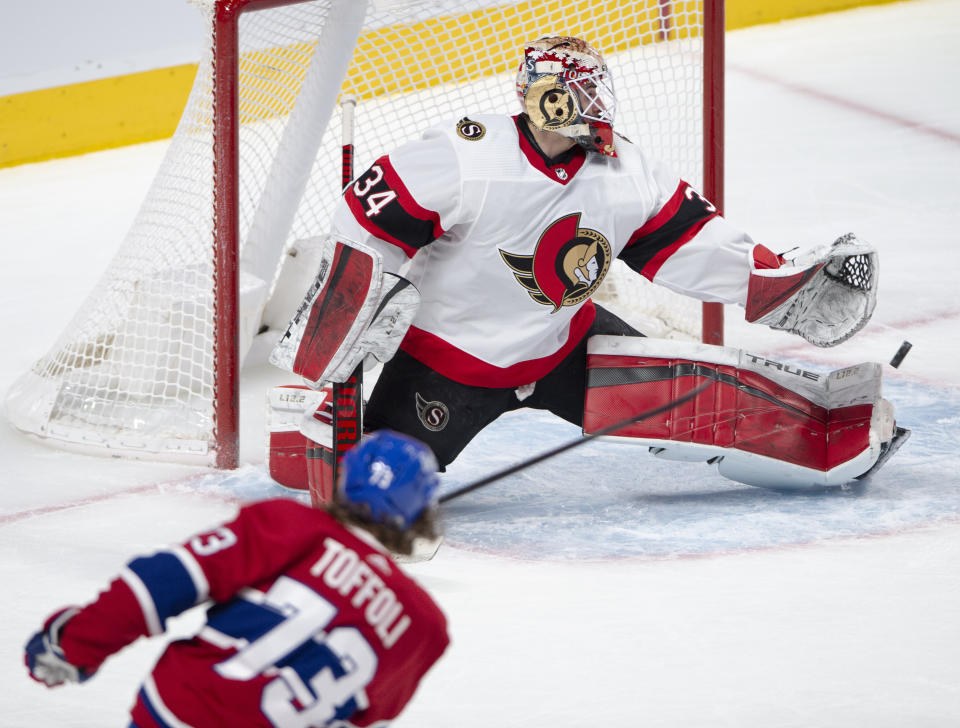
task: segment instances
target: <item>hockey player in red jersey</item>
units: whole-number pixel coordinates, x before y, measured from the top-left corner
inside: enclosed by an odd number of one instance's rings
[[[423,677],[449,644],[444,615],[426,592],[400,570],[388,552],[409,553],[414,538],[435,531],[436,460],[425,445],[402,434],[378,431],[347,453],[337,500],[323,511],[282,498],[243,506],[235,520],[154,555],[134,559],[91,605],[57,611],[27,644],[25,661],[33,678],[50,686],[90,679],[106,658],[140,637],[162,634],[167,619],[197,604],[211,603],[205,625],[194,638],[171,642],[144,683],[131,713],[135,728],[209,728],[213,726],[295,728],[381,725],[399,715]]]
[[[385,363],[365,411],[367,428],[387,427],[420,437],[432,447],[442,467],[454,460],[477,433],[505,412],[526,406],[548,410],[574,424],[596,428],[611,423],[609,398],[585,420],[591,389],[618,386],[614,397],[625,414],[642,411],[663,392],[683,393],[705,375],[717,382],[690,410],[713,415],[693,435],[683,419],[666,415],[657,436],[636,437],[662,454],[723,464],[719,472],[742,482],[803,487],[845,482],[873,468],[896,432],[889,407],[880,407],[879,369],[866,366],[838,378],[859,383],[838,396],[828,377],[783,376],[790,366],[746,360],[745,354],[685,348],[661,341],[641,354],[664,359],[653,392],[650,382],[590,378],[590,366],[635,369],[621,359],[602,359],[610,336],[654,342],[591,300],[615,257],[652,282],[698,299],[744,306],[746,319],[795,333],[819,346],[835,346],[869,321],[876,300],[877,254],[873,247],[850,234],[814,250],[781,255],[756,242],[725,219],[715,206],[675,173],[613,130],[615,99],[610,72],[599,53],[581,39],[557,36],[538,39],[525,46],[515,86],[522,111],[514,116],[477,114],[431,128],[421,137],[377,159],[346,188],[329,239],[303,242],[322,272],[271,358],[274,364],[303,375],[316,387],[339,380],[370,353]],[[357,281],[347,255],[363,260],[365,286],[345,320],[342,307],[331,307],[330,290],[338,279]],[[862,404],[855,417],[856,441],[841,452],[828,452],[838,421]],[[792,440],[765,442],[767,433],[810,433],[816,444],[798,459],[789,454]],[[328,428],[319,433],[316,419],[324,420],[322,404],[300,430],[312,442],[328,448]],[[419,295],[419,305],[389,306],[400,282]],[[779,408],[776,418],[754,418],[759,403]],[[660,441],[691,441],[703,449],[664,447]],[[670,367],[671,360],[695,362],[693,369]],[[781,468],[799,467],[784,478],[770,475]],[[593,358],[589,342],[601,345]],[[347,286],[337,287],[339,304]]]

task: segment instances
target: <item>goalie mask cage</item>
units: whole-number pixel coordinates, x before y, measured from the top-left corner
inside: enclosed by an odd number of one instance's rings
[[[296,239],[325,233],[341,187],[337,99],[343,93],[358,99],[355,126],[358,171],[437,121],[479,113],[518,113],[514,78],[524,42],[548,34],[579,35],[598,48],[611,68],[618,100],[616,129],[668,163],[721,206],[723,2],[667,2],[663,0],[528,0],[524,2],[396,0],[195,0],[212,32],[181,120],[137,217],[108,269],[52,349],[13,385],[7,397],[7,415],[15,427],[67,448],[233,467],[238,463],[238,386],[241,361],[255,333],[285,252]],[[679,335],[719,343],[720,319],[702,319],[700,304],[618,271],[615,266],[601,290],[600,301],[654,335]]]

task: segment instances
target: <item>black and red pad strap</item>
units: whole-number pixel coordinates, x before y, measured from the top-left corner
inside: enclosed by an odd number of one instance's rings
[[[651,281],[663,264],[674,252],[695,237],[708,221],[719,214],[718,209],[686,182],[681,180],[676,190],[659,211],[631,235],[626,246],[619,256],[628,266]]]

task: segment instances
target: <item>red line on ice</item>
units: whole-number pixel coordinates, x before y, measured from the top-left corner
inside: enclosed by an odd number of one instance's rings
[[[0,526],[15,522],[27,518],[44,515],[109,500],[118,496],[145,492],[158,489],[158,484],[152,484],[129,488],[124,490],[113,492],[69,502],[39,507],[7,514],[0,516]]]
[[[184,478],[172,481],[166,481],[131,487],[126,489],[80,499],[73,501],[32,508],[26,510],[0,515],[0,527],[29,518],[42,516],[61,511],[85,506],[110,500],[116,497],[147,492],[164,492],[165,487],[188,482],[192,478]],[[211,497],[229,503],[242,503],[243,500],[226,494],[214,493],[203,493],[197,490],[197,494],[206,497]]]
[[[732,64],[727,64],[727,68],[745,75],[786,88],[799,93],[877,118],[944,140],[960,144],[960,134],[936,127],[854,101],[850,99],[835,95],[810,87],[770,75],[754,69]]]

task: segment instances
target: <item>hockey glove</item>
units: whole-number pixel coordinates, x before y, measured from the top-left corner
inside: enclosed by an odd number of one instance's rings
[[[268,360],[279,368],[299,374],[317,390],[326,382],[345,382],[369,355],[384,363],[394,355],[418,308],[420,299],[417,289],[406,279],[383,270],[383,262],[379,252],[360,244],[330,237],[324,240],[319,272],[283,336],[271,352]]]
[[[91,677],[94,673],[75,666],[66,659],[60,645],[60,633],[64,626],[80,609],[74,608],[67,608],[56,613],[47,620],[42,630],[31,637],[26,646],[24,660],[31,678],[52,688],[66,683],[82,683]]]
[[[876,305],[878,256],[874,247],[849,232],[829,245],[820,247],[787,260],[778,268],[754,270],[750,276],[745,316],[747,321],[765,324],[772,328],[795,333],[816,346],[827,347],[836,345],[846,340],[867,324]]]

